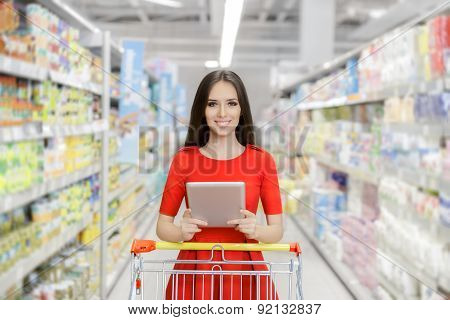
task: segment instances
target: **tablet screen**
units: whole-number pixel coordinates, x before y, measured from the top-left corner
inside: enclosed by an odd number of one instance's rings
[[[241,209],[245,209],[245,182],[188,182],[186,185],[188,203],[193,218],[199,219],[207,222],[209,227],[234,227],[234,225],[227,225],[228,220],[243,218],[243,214],[239,213]]]

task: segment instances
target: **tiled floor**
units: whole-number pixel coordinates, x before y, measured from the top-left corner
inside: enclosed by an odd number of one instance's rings
[[[285,223],[285,233],[282,242],[298,242],[302,245],[303,287],[304,299],[353,299],[346,289],[302,233],[291,223]],[[127,299],[130,286],[130,278],[129,269],[127,268],[111,293],[109,299]],[[281,253],[267,253],[263,255],[267,261],[288,261],[289,257]],[[178,252],[158,252],[158,259],[162,259],[175,258]],[[155,293],[155,286],[152,288],[150,284],[146,281],[146,296],[150,293]],[[149,239],[156,239],[155,228],[154,224],[148,236]],[[279,292],[283,291],[283,284],[280,284]]]

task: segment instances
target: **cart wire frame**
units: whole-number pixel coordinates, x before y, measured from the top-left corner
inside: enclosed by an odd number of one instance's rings
[[[302,283],[302,269],[301,250],[298,243],[282,244],[242,243],[208,243],[190,242],[176,243],[148,240],[134,240],[131,249],[131,287],[129,295],[129,300],[144,299],[144,273],[155,273],[156,299],[165,299],[166,278],[172,276],[172,299],[179,297],[178,290],[178,278],[182,275],[184,284],[187,276],[194,276],[194,285],[192,289],[192,296],[194,298],[195,276],[203,276],[202,298],[204,298],[205,290],[205,275],[211,278],[211,297],[213,297],[215,277],[219,277],[220,288],[223,288],[223,276],[231,277],[231,299],[233,299],[233,277],[240,276],[240,295],[242,299],[243,289],[243,277],[248,275],[250,282],[250,300],[252,289],[252,277],[256,276],[255,284],[256,294],[256,301],[261,299],[261,277],[265,275],[266,283],[266,299],[271,300],[277,298],[277,276],[288,276],[288,299],[292,298],[292,289],[295,284],[295,299],[303,300]],[[295,253],[296,259],[292,258],[287,262],[245,261],[231,260],[225,259],[225,251],[286,251]],[[175,259],[161,260],[144,260],[143,254],[157,250],[211,250],[211,258],[203,260],[179,260]],[[174,264],[212,265],[211,270],[175,270],[167,266]],[[263,271],[251,270],[223,270],[222,265],[264,265],[268,269]],[[222,260],[213,260],[215,250],[220,250]],[[145,265],[157,265],[160,269],[148,269]],[[223,290],[219,290],[219,300],[223,300]],[[274,270],[276,266],[284,268],[288,270]],[[185,286],[183,286],[182,298],[185,298]],[[161,290],[161,297],[157,297]],[[269,294],[269,282],[271,288]]]

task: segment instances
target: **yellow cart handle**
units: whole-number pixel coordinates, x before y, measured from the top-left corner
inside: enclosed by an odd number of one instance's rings
[[[150,252],[156,250],[221,250],[222,248],[227,251],[283,251],[296,253],[297,257],[301,253],[301,249],[298,243],[282,244],[247,243],[215,243],[193,242],[170,242],[147,240],[141,240],[135,239],[132,244],[131,253],[136,254]]]

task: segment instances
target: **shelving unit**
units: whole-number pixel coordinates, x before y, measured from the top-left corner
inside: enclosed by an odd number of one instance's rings
[[[313,226],[303,226],[303,222],[299,220],[297,216],[289,215],[290,220],[296,225],[307,238],[321,256],[341,280],[344,285],[354,297],[358,300],[368,300],[373,299],[373,296],[369,290],[365,287],[361,285],[348,266],[331,255],[328,251],[313,234],[311,231]]]
[[[4,127],[0,129],[0,143],[8,143],[20,141],[37,140],[54,137],[74,136],[100,133],[108,130],[108,123],[104,120],[98,120],[88,124],[76,125],[43,125],[39,123],[28,123],[22,126]]]
[[[72,76],[48,70],[37,65],[26,62],[5,56],[0,55],[0,73],[7,74],[31,80],[41,81],[50,80],[58,84],[90,92],[100,96],[103,94],[101,87],[98,84],[87,82],[82,79]]]
[[[86,168],[46,182],[40,185],[34,186],[27,190],[2,197],[0,197],[0,212],[8,211],[27,204],[47,194],[66,187],[71,184],[89,177],[99,172],[100,168],[100,165],[96,164]]]
[[[94,211],[83,217],[83,220],[70,227],[59,235],[52,239],[47,243],[40,247],[28,256],[18,261],[15,266],[11,267],[6,273],[0,274],[0,297],[4,298],[8,293],[5,291],[15,284],[20,282],[23,278],[37,267],[59,252],[67,243],[71,241],[92,222],[92,214],[100,208],[98,206]]]
[[[106,230],[107,226],[104,222],[108,213],[108,203],[115,198],[123,197],[140,187],[142,183],[134,186],[132,181],[111,194],[108,193],[108,180],[109,156],[108,152],[109,140],[113,128],[109,128],[109,110],[111,102],[118,103],[119,96],[110,97],[109,73],[112,66],[116,67],[120,66],[122,50],[112,41],[109,32],[104,32],[86,25],[78,16],[72,14],[73,10],[69,9],[66,4],[58,1],[44,1],[38,1],[71,25],[82,30],[82,42],[102,57],[103,85],[89,82],[70,74],[64,74],[46,69],[34,64],[26,62],[6,56],[0,55],[0,73],[38,82],[49,80],[57,84],[89,92],[101,98],[103,118],[90,123],[79,125],[44,125],[39,122],[31,122],[18,126],[0,127],[0,144],[6,144],[31,140],[39,140],[56,137],[62,137],[82,135],[102,135],[102,148],[101,161],[90,166],[74,172],[45,182],[18,193],[10,194],[0,197],[0,213],[9,211],[26,205],[35,201],[48,194],[61,189],[96,174],[100,174],[100,184],[102,189],[100,193],[101,200],[94,211],[99,213],[102,221],[100,231],[100,253],[102,257],[100,263],[100,285],[97,292],[88,293],[94,297],[105,298],[106,286],[105,264],[106,258]],[[79,222],[69,227],[24,258],[19,260],[15,266],[0,274],[0,296],[8,295],[7,291],[15,284],[19,286],[24,277],[57,253],[93,222],[93,211]]]
[[[107,280],[107,290],[106,290],[108,297],[114,288],[114,287],[118,280],[126,270],[130,263],[130,256],[129,251],[127,246],[122,249],[122,256],[120,261],[114,271],[108,275]],[[152,208],[149,208],[149,210],[144,210],[135,218],[138,219],[137,225],[141,226],[137,232],[137,238],[143,238],[148,231],[154,224],[156,220],[157,215],[153,214],[153,219],[145,219],[147,218],[145,214],[150,213],[154,213]],[[145,220],[146,220],[150,221],[146,225]]]
[[[408,279],[390,282],[372,262],[366,262],[368,267],[374,267],[374,272],[361,272],[363,252],[342,236],[325,238],[327,245],[340,245],[347,250],[361,255],[356,259],[347,258],[342,260],[354,265],[354,270],[335,258],[313,233],[321,231],[315,227],[320,225],[320,218],[313,225],[301,220],[295,222],[354,296],[359,299],[374,299],[377,290],[371,292],[363,286],[365,293],[351,287],[359,281],[378,284],[394,299],[419,299],[428,296],[421,291],[408,295],[398,288],[407,288],[412,291],[416,285],[425,286],[435,293],[448,296],[448,288],[440,289],[436,274],[443,274],[435,256],[431,263],[422,259],[418,262],[413,260],[411,253],[393,252],[392,242],[377,239],[381,227],[375,221],[386,224],[389,231],[390,222],[379,208],[378,216],[366,217],[358,204],[358,196],[361,206],[367,205],[362,201],[373,199],[372,195],[363,194],[367,189],[374,190],[378,202],[379,196],[377,192],[393,181],[389,186],[404,185],[411,205],[387,210],[401,223],[403,218],[402,212],[408,212],[407,226],[393,230],[409,230],[415,226],[420,230],[424,229],[424,245],[444,254],[442,235],[447,230],[440,222],[434,206],[418,209],[411,202],[429,197],[439,202],[440,196],[450,190],[450,178],[443,169],[436,168],[441,162],[431,165],[423,160],[424,154],[444,154],[443,142],[450,137],[450,127],[447,120],[438,107],[443,100],[427,105],[428,109],[418,109],[416,98],[440,98],[450,91],[450,75],[447,67],[438,77],[431,73],[426,76],[423,70],[413,65],[408,66],[417,69],[413,76],[408,73],[409,77],[422,80],[398,81],[407,77],[388,77],[385,69],[379,70],[363,62],[367,55],[377,54],[377,46],[390,37],[386,35],[321,65],[277,92],[281,100],[278,107],[287,107],[298,115],[296,127],[317,124],[317,128],[308,131],[311,144],[299,155],[311,159],[314,180],[310,181],[311,193],[317,196],[312,202],[326,212],[333,212],[322,203],[330,200],[323,195],[327,190],[336,191],[337,187],[330,187],[327,183],[339,184],[336,172],[346,173],[345,196],[350,197],[349,183],[361,193],[353,191],[353,207],[342,210],[342,215],[349,219],[338,218],[339,223],[347,222],[349,226],[375,243],[378,252],[391,260],[398,268],[393,271],[409,275]],[[409,22],[396,31],[406,29],[433,18],[442,13],[448,15],[448,6],[430,17],[424,15]],[[414,63],[419,64],[428,51],[414,52]],[[400,49],[405,51],[413,41],[417,41],[418,33],[410,33],[409,43]],[[323,187],[323,193],[315,192],[313,187]],[[428,36],[437,36],[437,31],[433,29]],[[364,64],[361,69],[356,69],[356,62]],[[405,163],[416,155],[415,162]],[[401,105],[408,97],[410,104]],[[350,165],[346,163],[359,163],[360,167]],[[390,53],[394,59],[402,57]],[[408,148],[412,149],[413,154],[407,154]],[[433,266],[432,271],[427,271],[427,266]],[[390,275],[388,267],[382,270]],[[426,40],[421,46],[430,45]],[[332,87],[321,92],[325,86]],[[330,85],[335,80],[335,86]]]
[[[356,167],[353,167],[338,163],[338,162],[321,155],[307,154],[311,157],[315,159],[320,163],[324,165],[345,173],[363,181],[376,185],[378,185],[380,179],[384,176],[393,176],[410,184],[427,189],[434,190],[444,190],[450,187],[450,181],[442,177],[433,174],[405,168],[397,168],[393,166],[383,165],[381,171],[384,174],[378,174],[360,169]]]

